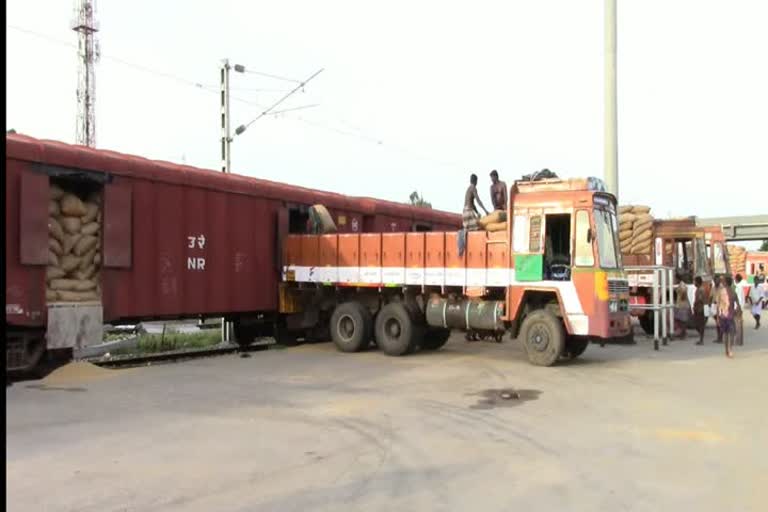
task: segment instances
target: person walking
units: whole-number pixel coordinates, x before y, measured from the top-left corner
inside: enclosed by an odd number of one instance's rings
[[[702,278],[698,275],[695,279],[695,287],[696,287],[693,311],[695,327],[699,334],[699,340],[695,345],[703,345],[704,341],[704,330],[707,319],[704,311],[706,302],[708,298],[704,290]]]
[[[756,330],[760,328],[760,323],[763,306],[763,295],[762,288],[763,282],[759,275],[755,280],[746,301],[751,305],[751,313],[755,320],[755,328]]]
[[[719,320],[718,309],[718,295],[723,282],[719,276],[715,276],[710,295],[710,310],[715,322],[717,337],[714,343],[722,343],[722,334]]]
[[[740,273],[735,276],[735,285],[734,289],[738,302],[739,307],[734,317],[735,327],[735,345],[739,346],[743,346],[744,341],[743,328],[743,312],[746,306],[746,290],[749,285],[743,278]]]
[[[682,339],[686,338],[688,323],[690,321],[691,313],[691,306],[688,297],[688,291],[686,283],[681,278],[676,289],[675,318],[675,333]]]
[[[718,299],[717,303],[718,313],[718,318],[725,348],[725,355],[729,358],[733,358],[733,345],[735,330],[734,316],[738,308],[738,303],[731,276],[726,276],[724,286],[719,287],[717,295]]]

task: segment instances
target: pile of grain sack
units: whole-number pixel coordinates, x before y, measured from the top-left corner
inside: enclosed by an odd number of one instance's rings
[[[650,212],[650,207],[638,205],[627,205],[619,207],[619,232],[620,246],[622,254],[648,255],[652,253],[653,243],[653,223],[654,219]]]
[[[78,302],[98,300],[100,295],[99,270],[101,261],[100,249],[101,209],[100,195],[95,194],[84,201],[77,195],[52,184],[50,188],[49,217],[48,221],[49,239],[48,265],[46,271],[46,298],[48,302]]]
[[[745,247],[730,245],[730,243],[727,247],[729,263],[732,274],[740,274],[744,277],[746,274],[746,261],[747,251]]]
[[[507,229],[507,218],[506,212],[500,210],[496,210],[478,220],[478,225],[481,229],[489,232],[502,231]]]

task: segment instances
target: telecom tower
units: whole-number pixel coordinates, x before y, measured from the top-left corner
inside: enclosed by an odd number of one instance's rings
[[[98,26],[95,20],[95,0],[75,0],[72,28],[78,35],[79,42],[78,47],[78,78],[77,97],[78,101],[77,124],[77,143],[88,146],[94,147],[96,143],[95,98],[95,78],[94,65],[99,59],[99,46],[96,37]]]

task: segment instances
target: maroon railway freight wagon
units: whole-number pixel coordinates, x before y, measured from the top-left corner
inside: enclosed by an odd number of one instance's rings
[[[100,150],[11,134],[6,135],[5,183],[6,187],[6,350],[8,371],[33,368],[46,353],[70,355],[71,350],[101,341],[103,323],[125,323],[151,319],[223,317],[235,324],[235,336],[246,343],[256,337],[273,335],[291,340],[301,335],[301,326],[283,326],[277,313],[282,240],[289,234],[306,232],[309,206],[321,203],[328,209],[340,232],[430,231],[459,229],[460,215],[367,198],[358,198]]]

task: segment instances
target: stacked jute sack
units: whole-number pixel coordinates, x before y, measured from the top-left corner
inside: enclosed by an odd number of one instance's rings
[[[101,205],[100,197],[95,195],[85,201],[55,185],[51,185],[48,226],[49,230],[49,240],[48,265],[46,271],[46,298],[48,302],[78,302],[98,300],[100,291],[99,274],[101,259],[100,251]]]
[[[506,212],[499,210],[495,210],[495,211],[479,219],[478,222],[480,229],[490,232],[503,231],[507,229]]]
[[[651,254],[653,243],[653,217],[650,213],[650,207],[639,205],[627,205],[619,207],[619,235],[621,250],[622,254],[631,254],[642,255]]]
[[[746,258],[747,252],[746,248],[740,246],[728,245],[727,248],[730,268],[733,274],[738,274],[745,275],[746,267]]]

